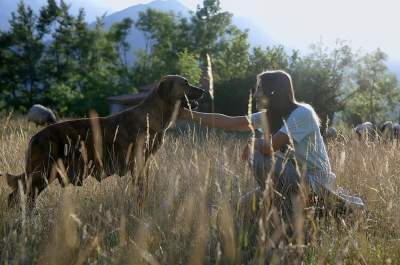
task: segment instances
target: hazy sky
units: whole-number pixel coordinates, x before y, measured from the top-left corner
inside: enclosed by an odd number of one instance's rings
[[[391,59],[400,60],[400,0],[394,0],[244,0],[221,0],[221,5],[224,9],[232,12],[236,15],[251,18],[264,28],[272,38],[279,43],[297,48],[303,48],[322,39],[325,43],[332,43],[338,38],[350,41],[354,47],[369,50],[379,47],[390,55]],[[100,9],[114,11],[122,9],[134,4],[150,2],[145,0],[115,0],[109,1],[87,0]],[[203,1],[196,0],[180,0],[186,6],[193,9]],[[71,0],[78,3],[83,0]]]
[[[389,55],[391,59],[400,60],[400,0],[394,0],[265,0],[220,0],[222,8],[231,12],[238,16],[250,18],[262,27],[265,27],[265,31],[277,42],[287,46],[301,49],[322,39],[326,43],[331,43],[338,38],[350,41],[353,47],[357,48],[361,47],[367,51],[379,47]],[[88,19],[93,20],[96,15],[100,15],[105,12],[111,13],[137,4],[151,2],[146,0],[68,0],[76,10],[78,6],[85,7],[88,14]],[[198,0],[180,0],[183,4],[192,9],[202,2]],[[12,2],[17,0],[0,0],[0,8]],[[44,0],[24,0],[28,3],[46,2]]]

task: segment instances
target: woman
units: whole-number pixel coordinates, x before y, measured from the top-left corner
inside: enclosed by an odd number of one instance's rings
[[[205,113],[183,110],[180,114],[180,118],[189,119],[210,127],[242,131],[250,131],[254,129],[264,129],[264,138],[252,139],[248,142],[254,142],[254,150],[247,144],[244,148],[242,157],[252,165],[256,179],[261,188],[264,189],[267,178],[272,169],[273,186],[286,200],[285,205],[291,204],[291,198],[298,193],[298,183],[303,182],[318,195],[323,195],[327,190],[338,196],[334,190],[335,175],[331,172],[331,168],[324,142],[319,129],[320,124],[318,116],[310,105],[297,102],[295,98],[291,77],[288,73],[280,70],[263,72],[257,76],[257,85],[255,95],[256,104],[259,112],[246,116],[239,116],[233,117],[215,113]],[[362,206],[362,201],[357,198],[348,196],[345,200],[349,199],[351,203],[355,202]]]

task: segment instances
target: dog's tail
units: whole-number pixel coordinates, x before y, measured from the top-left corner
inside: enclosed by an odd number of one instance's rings
[[[7,185],[8,183],[9,187],[13,189],[14,190],[18,189],[18,181],[23,181],[24,179],[24,174],[16,175],[14,175],[6,173],[4,174],[0,174],[0,176],[2,176],[6,177]]]

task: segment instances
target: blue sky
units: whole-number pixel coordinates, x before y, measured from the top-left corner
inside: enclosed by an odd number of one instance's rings
[[[237,16],[249,18],[258,24],[275,41],[289,47],[301,49],[305,49],[307,46],[320,40],[328,44],[333,43],[337,38],[349,41],[355,49],[361,48],[365,51],[369,51],[379,47],[388,54],[391,60],[400,61],[400,1],[396,0],[277,0],[248,0],[244,1],[228,0],[220,0],[222,8],[231,12]],[[92,20],[105,12],[110,13],[138,4],[151,2],[146,0],[67,0],[76,11],[80,7],[84,7],[87,12],[88,19]],[[0,15],[2,16],[15,4],[16,0],[0,0]],[[202,2],[198,0],[180,0],[183,4],[192,9]],[[40,5],[46,0],[26,0],[27,3]]]

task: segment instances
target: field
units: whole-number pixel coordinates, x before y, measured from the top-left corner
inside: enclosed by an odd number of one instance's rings
[[[400,164],[399,147],[393,143],[362,144],[348,137],[343,141],[329,144],[328,148],[333,169],[337,176],[338,184],[352,193],[360,195],[366,202],[368,211],[350,220],[346,218],[338,223],[333,218],[315,219],[308,208],[303,211],[298,209],[299,222],[294,233],[295,240],[281,240],[286,237],[281,226],[273,220],[277,216],[273,208],[261,207],[263,212],[251,219],[251,210],[255,205],[249,204],[247,211],[237,207],[239,198],[256,187],[250,169],[240,160],[240,154],[245,141],[244,135],[192,129],[182,134],[170,133],[161,149],[151,162],[147,199],[141,212],[137,207],[135,189],[131,188],[131,176],[113,176],[101,182],[88,178],[82,187],[69,186],[63,190],[56,181],[39,197],[36,210],[31,213],[7,209],[7,196],[10,191],[4,178],[0,180],[0,264],[262,264],[268,258],[272,264],[400,264]],[[18,117],[0,119],[0,172],[19,173],[23,171],[25,151],[30,137],[39,129]],[[269,205],[266,195],[261,205]]]

